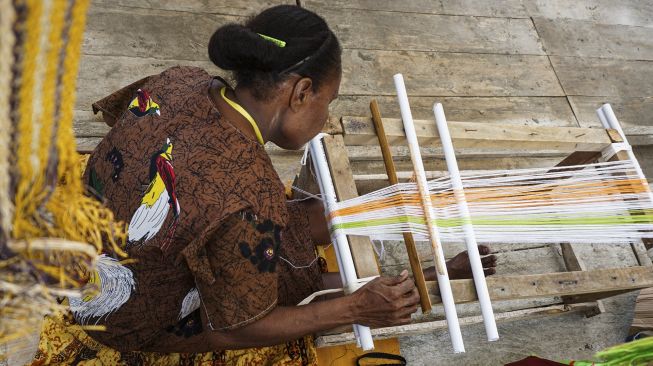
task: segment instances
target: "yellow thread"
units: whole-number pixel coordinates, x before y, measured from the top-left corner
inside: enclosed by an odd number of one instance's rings
[[[22,231],[35,231],[28,227],[29,223],[20,219],[35,209],[27,195],[33,180],[33,168],[30,160],[31,152],[31,141],[33,132],[32,123],[35,122],[32,117],[33,107],[32,102],[34,90],[36,62],[38,53],[40,26],[40,19],[42,11],[42,2],[38,0],[27,0],[25,4],[28,10],[27,18],[21,29],[25,34],[23,45],[24,50],[21,76],[21,84],[18,96],[19,100],[18,115],[18,149],[16,154],[19,178],[19,182],[16,188],[15,205],[15,220],[13,226],[13,237],[20,238],[24,235]]]
[[[2,236],[0,240],[6,240],[11,230],[13,213],[13,204],[10,194],[10,183],[9,168],[11,151],[10,146],[14,127],[11,122],[11,106],[10,102],[13,72],[15,36],[12,28],[16,20],[16,15],[12,4],[12,0],[0,0],[0,112],[0,155],[0,231]]]
[[[16,239],[24,240],[23,249],[13,248],[13,256],[0,262],[0,299],[4,303],[0,310],[0,316],[3,326],[0,330],[0,342],[18,338],[33,330],[43,316],[65,310],[65,306],[57,303],[56,296],[75,296],[93,272],[97,254],[106,249],[126,257],[122,249],[126,240],[126,228],[124,223],[116,223],[112,212],[93,198],[85,196],[79,167],[80,158],[76,151],[72,127],[76,82],[88,0],[0,0],[2,29],[6,29],[8,21],[19,36],[15,48],[4,42],[6,35],[1,35],[3,56],[8,50],[19,54],[13,69],[17,89],[14,107],[3,104],[0,117],[15,116],[15,144],[7,144],[8,156],[15,156],[16,168],[11,177],[16,183],[14,215],[11,219],[13,229],[10,234],[11,243],[17,243]],[[93,250],[89,252],[88,247],[70,244],[33,246],[29,244],[32,239],[50,237],[92,244]],[[36,116],[34,108],[37,80],[42,89],[42,116]],[[39,40],[45,30],[41,21],[48,21],[47,50],[42,50]],[[13,9],[22,9],[16,23],[4,10],[13,3]],[[44,54],[44,73],[38,72],[36,61],[40,54]],[[38,129],[40,133],[37,146],[32,145],[33,131]],[[49,188],[48,171],[59,184]],[[55,280],[44,284],[39,280],[48,277]],[[4,216],[6,209],[4,200],[0,205]],[[6,88],[11,84],[3,82],[0,87]]]
[[[38,157],[41,169],[47,166],[49,157],[50,148],[52,144],[53,125],[55,124],[55,105],[57,101],[57,92],[56,87],[60,53],[63,45],[62,34],[64,25],[66,8],[62,6],[54,6],[50,15],[50,27],[48,41],[48,48],[46,58],[46,67],[42,90],[43,115],[42,116],[38,148]],[[40,189],[41,184],[48,184],[42,181],[46,177],[42,174],[37,175],[38,183],[33,185],[36,189]]]
[[[248,120],[254,130],[258,141],[261,145],[265,144],[260,131],[257,124],[253,118],[242,106],[226,97],[225,93],[226,87],[223,87],[220,92],[222,97],[228,104],[242,115],[242,116]]]

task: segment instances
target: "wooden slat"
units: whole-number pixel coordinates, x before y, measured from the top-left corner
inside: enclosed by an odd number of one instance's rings
[[[92,6],[89,12],[89,21],[86,28],[83,49],[83,54],[119,56],[144,57],[159,59],[168,59],[199,61],[208,60],[207,47],[209,39],[215,30],[221,25],[239,21],[238,17],[205,13],[201,14],[153,9]]]
[[[604,311],[603,299],[627,293],[633,290],[617,290],[615,291],[611,291],[598,293],[578,295],[572,295],[564,297],[564,302],[567,304],[585,303],[594,301],[597,302],[597,310],[599,310],[599,313],[603,313]],[[599,315],[597,314],[591,314],[594,315]]]
[[[535,17],[544,17],[554,19],[572,19],[590,21],[599,24],[616,24],[653,27],[653,5],[650,1],[634,0],[586,0],[580,1],[558,0],[524,0],[523,4],[527,10],[528,14]]]
[[[649,267],[636,267],[599,269],[598,270],[511,276],[491,276],[486,279],[491,299],[495,301],[553,296],[561,296],[587,294],[626,290],[635,290],[653,286],[653,270]],[[472,280],[453,280],[451,284],[455,302],[460,303],[476,301],[476,295]],[[436,282],[427,282],[432,293],[431,303],[440,303]]]
[[[599,151],[611,142],[605,130],[584,128],[529,126],[518,127],[507,125],[488,124],[471,122],[448,122],[449,129],[456,148],[468,148],[514,150],[587,151]],[[366,145],[375,143],[376,138],[370,118],[348,117],[343,117],[343,125],[345,137],[345,143],[349,145]],[[415,120],[415,126],[419,142],[424,146],[439,146],[439,136],[434,122],[427,120]],[[402,121],[398,119],[385,119],[384,124],[390,145],[406,144]]]
[[[355,9],[360,10],[380,10],[402,13],[417,13],[436,14],[465,15],[491,17],[527,18],[528,14],[520,0],[496,0],[490,1],[466,0],[444,1],[422,0],[415,0],[400,2],[393,0],[302,0],[303,6],[320,14],[322,10],[327,8],[345,10]]]
[[[391,76],[399,72],[403,73],[409,97],[438,95],[443,96],[560,96],[564,94],[547,56],[481,54],[452,53],[364,50],[344,50],[342,55],[343,73],[340,93],[347,95],[376,95],[395,96],[395,90]]]
[[[565,126],[574,127],[578,126],[573,112],[566,98],[561,97],[457,97],[427,96],[429,97],[410,97],[412,116],[417,119],[433,119],[433,105],[435,101],[441,103],[445,106],[447,118],[454,121],[483,122],[494,122],[507,124],[524,125]],[[370,96],[345,95],[341,94],[330,106],[331,114],[341,116],[369,116],[368,107]],[[401,118],[396,96],[381,96],[375,98],[384,112],[384,116],[391,118]]]
[[[594,304],[574,304],[572,305],[552,305],[544,307],[518,310],[501,313],[495,313],[495,318],[498,323],[523,319],[533,319],[545,316],[561,315],[573,312],[590,312],[597,306]],[[392,327],[372,329],[372,334],[375,339],[382,339],[421,334],[430,333],[437,329],[447,329],[446,319],[433,321],[420,323],[413,323],[408,325]],[[337,334],[319,336],[316,340],[316,347],[324,347],[355,342],[354,333],[348,332]],[[458,319],[461,326],[483,323],[483,316],[472,316]]]
[[[76,137],[103,137],[109,132],[110,128],[107,124],[103,122],[81,121],[75,121],[73,128],[74,133]]]
[[[513,157],[467,158],[463,157],[458,159],[458,163],[462,170],[471,171],[475,170],[482,171],[490,168],[499,170],[506,169],[533,168],[542,168],[554,166],[563,157],[546,157],[512,156]],[[387,175],[382,172],[382,162],[366,160],[363,161],[351,159],[351,164],[358,192],[362,195],[388,186]],[[423,161],[428,179],[443,177],[446,170],[446,163],[441,159],[432,159],[430,158]],[[398,174],[400,182],[405,182],[412,178],[412,163],[403,159],[398,159],[395,164],[399,170]]]
[[[493,244],[489,245],[497,259],[496,276],[510,276],[555,273],[565,270],[560,259],[550,245],[521,243],[517,244]],[[383,266],[383,273],[390,276],[399,274],[403,269],[409,269],[409,262],[402,242],[393,241],[384,242],[385,246]],[[422,261],[422,267],[428,267],[433,266],[433,257],[427,242],[418,241],[415,246]],[[450,259],[467,249],[464,243],[447,243],[443,248],[445,258]]]
[[[92,153],[98,144],[102,141],[102,137],[77,137],[76,140],[77,152],[83,154],[88,154]]]
[[[322,130],[323,133],[325,133],[333,135],[337,134],[341,134],[343,133],[343,129],[340,116],[334,116],[336,115],[331,114],[328,118],[326,123]]]
[[[639,96],[635,97],[615,96],[604,97],[600,96],[596,97],[580,96],[569,96],[569,102],[576,116],[581,127],[602,127],[595,111],[605,103],[610,103],[623,128],[626,130],[630,127],[653,127],[653,121],[650,117],[653,113],[653,96]]]
[[[501,170],[535,168],[544,168],[553,166],[565,157],[559,154],[555,156],[526,156],[519,158],[512,156],[499,156],[481,157],[473,155],[468,157],[458,154],[457,158],[461,171],[494,169]],[[374,179],[387,179],[387,177],[381,176],[385,174],[381,159],[372,155],[368,155],[366,159],[360,159],[357,157],[350,157],[350,161],[354,175],[357,180]],[[446,163],[442,157],[429,156],[428,158],[423,158],[424,167],[428,175],[433,178],[442,176],[442,172],[447,170]],[[411,172],[412,164],[409,160],[409,157],[401,156],[394,156],[394,161],[400,176],[400,180],[410,178],[404,174]],[[365,178],[369,175],[373,176]]]
[[[78,77],[76,109],[90,111],[92,103],[110,94],[119,89],[147,76],[159,73],[170,67],[178,65],[202,67],[211,74],[220,75],[220,71],[207,59],[203,61],[165,60],[150,58],[119,56],[102,56],[84,55],[81,60],[80,69]]]
[[[342,135],[330,135],[323,138],[324,146],[332,176],[338,200],[344,200],[353,198],[358,196],[352,174]],[[368,237],[354,236],[348,236],[351,251],[357,273],[359,278],[364,277],[374,276],[379,274],[379,268],[374,250],[371,242]]]
[[[373,10],[358,10],[352,9],[346,12],[338,8],[321,8],[318,13],[325,18],[339,39],[344,48],[355,49],[359,48],[381,50],[426,51],[545,55],[532,22],[529,18],[519,19],[441,15],[417,13],[404,13],[400,16],[393,12]],[[428,35],[418,36],[426,29],[430,30]]]
[[[567,271],[584,271],[588,269],[581,259],[577,257],[574,251],[571,243],[566,242],[564,243],[560,243],[560,247],[562,252],[562,255]]]
[[[114,7],[118,6],[126,8],[127,10],[136,8],[170,10],[175,11],[179,14],[186,12],[190,12],[204,14],[222,14],[240,16],[250,16],[266,8],[277,5],[284,4],[294,5],[296,0],[256,0],[258,1],[244,0],[216,1],[210,0],[187,0],[181,1],[159,0],[151,0],[140,2],[136,2],[129,0],[93,0],[93,6],[109,6]],[[94,22],[94,18],[90,18],[88,22]]]
[[[600,299],[612,296],[625,292],[626,291],[620,290],[619,291],[597,294],[566,296],[562,297],[563,302],[567,304],[578,303],[583,302],[596,301],[597,310],[587,315],[589,317],[598,315],[605,312],[605,307],[602,300]],[[571,272],[576,271],[586,271],[587,267],[574,250],[574,247],[572,243],[565,242],[560,244],[561,253],[567,270]]]
[[[648,28],[619,25],[612,25],[600,24],[593,21],[586,21],[559,19],[534,18],[535,27],[549,55],[587,57],[599,57],[615,59],[636,60],[653,60],[653,30]]]
[[[559,79],[566,93],[570,95],[595,96],[611,96],[634,97],[649,96],[653,95],[653,84],[646,75],[653,75],[653,62],[610,59],[550,56],[550,58]]]

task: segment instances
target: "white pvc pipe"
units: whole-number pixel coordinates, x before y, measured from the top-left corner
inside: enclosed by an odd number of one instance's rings
[[[323,135],[318,135],[310,141],[310,149],[313,165],[316,171],[316,176],[325,204],[325,215],[328,216],[337,202],[336,195],[321,139]],[[346,235],[337,230],[332,232],[331,237],[335,250],[343,286],[353,288],[357,283],[358,278],[356,272],[348,241]],[[353,326],[358,346],[362,348],[366,351],[374,349],[374,345],[370,328],[365,326],[354,324]]]
[[[417,178],[417,183],[420,193],[428,226],[432,251],[436,265],[436,273],[443,305],[454,352],[458,353],[465,352],[464,345],[448,275],[439,233],[435,224],[429,224],[436,216],[432,205],[425,173],[411,111],[402,74],[397,74],[393,77],[395,85],[405,132],[413,164]]]
[[[466,199],[453,145],[447,124],[446,118],[441,103],[434,104],[433,109],[442,146],[451,180],[452,187],[457,203],[460,214],[463,220],[463,228],[465,235],[465,240],[473,275],[476,290],[480,305],[488,341],[495,341],[499,339],[498,332],[482,264],[469,209]]]
[[[633,164],[636,172],[638,176],[647,190],[650,201],[653,202],[653,194],[650,189],[646,176],[645,176],[637,159],[632,150],[632,146],[630,145],[624,132],[610,104],[606,103],[601,108],[597,109],[597,114],[604,128],[610,128],[618,131],[623,140],[623,144],[627,145],[628,149],[625,150],[630,160]]]

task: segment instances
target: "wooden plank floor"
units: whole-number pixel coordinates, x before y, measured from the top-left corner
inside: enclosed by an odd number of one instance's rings
[[[403,72],[416,119],[432,119],[431,103],[441,101],[450,120],[529,125],[600,127],[593,111],[606,101],[611,103],[628,133],[646,135],[653,122],[653,3],[648,0],[439,0],[302,0],[303,5],[325,17],[343,44],[343,79],[340,98],[332,104],[331,115],[369,115],[369,98],[377,97],[384,117],[399,118],[392,83],[392,74]],[[214,29],[228,22],[238,21],[268,6],[283,3],[294,4],[295,0],[152,0],[141,2],[122,0],[95,0],[90,10],[79,79],[75,126],[79,147],[90,152],[109,129],[90,112],[90,103],[131,82],[177,64],[200,66],[217,75],[221,72],[207,61],[206,44]],[[482,324],[463,328],[468,353],[453,355],[446,331],[401,338],[401,351],[411,365],[497,365],[533,354],[555,359],[588,357],[600,349],[623,340],[632,316],[634,295],[625,295],[605,301],[606,313],[590,319],[577,314],[500,324],[501,341],[486,343]],[[529,274],[564,270],[564,263],[558,246],[497,246],[501,274]],[[590,269],[635,265],[637,260],[627,246],[584,245],[575,247]],[[461,164],[474,169],[552,165],[556,158],[548,156],[526,162],[523,156],[503,156],[494,161],[487,157]],[[298,171],[299,153],[283,153],[270,148],[274,164],[285,182]],[[386,243],[386,257],[382,259],[383,273],[395,273],[406,267],[407,259],[398,243]],[[366,156],[376,153],[350,148],[352,167],[368,171],[375,166]],[[635,149],[649,176],[653,177],[653,146],[642,146]],[[539,299],[495,305],[502,310],[548,304],[556,299]],[[465,304],[458,309],[467,316],[479,313],[475,304]],[[447,247],[447,256],[454,256],[460,247]],[[424,259],[428,258],[427,248],[419,247]]]

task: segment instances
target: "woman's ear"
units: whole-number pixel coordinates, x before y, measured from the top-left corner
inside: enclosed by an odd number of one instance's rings
[[[293,112],[297,112],[297,111],[305,106],[313,92],[312,83],[312,79],[305,77],[303,77],[297,81],[294,86],[290,101],[290,107]]]

